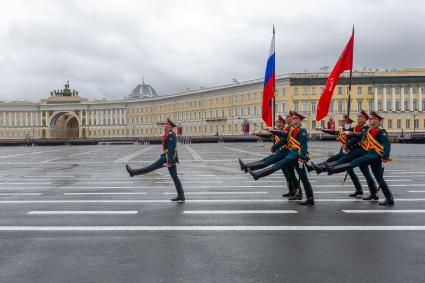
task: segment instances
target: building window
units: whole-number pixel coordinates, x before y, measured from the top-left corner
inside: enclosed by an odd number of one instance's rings
[[[298,108],[299,102],[298,101],[294,101],[294,111],[297,112],[298,112]]]
[[[298,87],[294,87],[294,95],[298,95]]]
[[[386,110],[389,111],[390,111],[391,107],[391,101],[389,100],[387,100],[386,105]]]
[[[247,116],[250,116],[251,115],[251,111],[249,110],[251,110],[250,106],[247,106]]]
[[[397,119],[397,128],[401,128],[401,119]]]
[[[282,96],[285,96],[286,92],[285,88],[283,88],[282,91]]]
[[[316,95],[316,87],[312,87],[312,95]]]
[[[414,121],[414,126],[415,130],[417,128],[419,128],[419,121],[420,120],[416,119]]]
[[[362,95],[362,87],[358,87],[357,89],[357,93],[358,95]]]
[[[414,99],[413,102],[413,109],[417,111],[418,110],[418,106],[417,99]]]
[[[316,112],[316,101],[312,101],[311,104],[311,112]]]
[[[368,94],[371,95],[373,94],[373,87],[368,87]]]
[[[316,127],[316,120],[312,120],[312,129],[315,129]]]
[[[360,112],[361,112],[363,107],[362,106],[362,102],[363,101],[359,100],[357,102],[357,111]]]
[[[253,107],[253,115],[257,115],[257,108],[255,104]]]
[[[303,87],[303,95],[307,95],[308,93],[308,91],[307,87]]]
[[[302,106],[302,110],[303,112],[307,112],[308,110],[308,103],[307,102],[303,102]]]
[[[369,100],[368,105],[369,103],[368,108],[369,112],[370,111],[374,110],[374,101],[373,100]]]
[[[282,105],[282,113],[285,113],[286,111],[286,102],[283,102]]]
[[[343,108],[342,101],[338,101],[338,112],[341,113],[343,112]]]
[[[321,123],[321,128],[325,128],[325,120],[322,120]]]
[[[382,101],[380,98],[378,101],[378,111],[382,111],[383,109],[382,105]]]
[[[388,128],[391,129],[392,127],[392,121],[390,118],[388,121]]]
[[[334,112],[334,104],[332,100],[330,103],[329,112],[332,113]]]
[[[410,126],[410,119],[406,119],[406,128],[408,128],[409,130]]]
[[[342,87],[338,87],[338,94],[341,95],[342,93]]]
[[[400,105],[400,101],[398,100],[395,101],[396,107],[396,111],[400,111],[401,107]]]

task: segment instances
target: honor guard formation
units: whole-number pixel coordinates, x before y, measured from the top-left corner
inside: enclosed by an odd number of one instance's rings
[[[394,199],[387,183],[384,179],[384,163],[391,161],[390,154],[391,147],[386,130],[380,127],[383,119],[377,112],[373,111],[368,115],[364,110],[359,113],[357,119],[357,125],[352,126],[353,122],[348,116],[344,116],[344,126],[338,130],[319,129],[325,133],[334,135],[341,145],[338,153],[319,163],[311,162],[308,150],[308,135],[306,130],[301,127],[304,116],[294,111],[290,111],[285,118],[278,116],[276,127],[267,129],[272,135],[273,144],[270,149],[271,154],[258,161],[246,163],[239,158],[240,169],[246,173],[251,174],[255,181],[281,170],[287,182],[288,192],[282,195],[290,200],[299,200],[300,205],[311,206],[315,205],[313,191],[307,172],[315,172],[319,174],[325,172],[329,175],[346,172],[344,182],[349,174],[356,191],[348,195],[352,197],[363,197],[363,191],[358,177],[353,169],[358,167],[365,178],[370,192],[363,200],[374,201],[380,200],[378,193],[381,189],[386,199],[378,204],[394,206]],[[156,162],[146,167],[138,169],[133,169],[126,165],[126,169],[130,176],[141,175],[166,166],[176,187],[177,195],[172,201],[185,202],[184,190],[177,174],[176,164],[179,163],[176,146],[176,136],[172,129],[177,126],[168,118],[165,127],[165,131],[162,141],[162,153]],[[301,187],[301,182],[306,197],[303,201],[303,193]],[[378,184],[378,188],[375,183],[374,178]],[[369,120],[369,125],[365,124]]]

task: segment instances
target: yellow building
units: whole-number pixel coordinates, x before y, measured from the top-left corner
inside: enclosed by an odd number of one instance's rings
[[[26,137],[43,138],[104,138],[108,137],[125,138],[158,136],[162,134],[162,125],[168,116],[182,128],[184,136],[238,135],[243,134],[242,125],[246,120],[250,125],[250,132],[257,132],[264,127],[261,117],[261,107],[263,79],[255,79],[216,87],[206,88],[160,97],[151,86],[143,82],[135,87],[127,99],[119,100],[88,100],[79,96],[78,92],[71,90],[67,82],[63,90],[52,92],[50,97],[37,103],[25,101],[0,102],[0,139],[22,139]],[[352,117],[361,110],[369,111],[374,110],[380,111],[385,116],[384,127],[393,132],[423,131],[425,127],[425,102],[423,98],[425,90],[425,69],[406,69],[402,70],[353,71],[351,98]],[[311,132],[315,132],[314,128],[325,125],[327,118],[319,122],[315,121],[316,104],[329,73],[292,73],[288,75],[281,75],[276,78],[276,106],[277,114],[284,114],[291,109],[306,115],[304,126]],[[348,74],[344,74],[335,89],[329,115],[341,123],[342,115],[346,112],[348,93]]]

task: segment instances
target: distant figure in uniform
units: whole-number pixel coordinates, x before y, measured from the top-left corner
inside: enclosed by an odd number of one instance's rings
[[[126,165],[126,169],[131,177],[137,175],[141,175],[158,169],[163,167],[167,167],[170,174],[174,182],[178,196],[171,201],[184,202],[185,200],[184,191],[180,180],[177,174],[177,169],[176,164],[179,163],[176,147],[176,135],[173,131],[173,128],[177,126],[167,117],[167,122],[165,125],[165,133],[162,140],[162,146],[163,150],[161,155],[159,159],[154,163],[144,168],[137,169],[133,169],[128,165]]]

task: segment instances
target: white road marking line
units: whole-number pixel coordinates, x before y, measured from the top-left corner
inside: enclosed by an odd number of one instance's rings
[[[0,200],[0,204],[37,204],[48,203],[170,203],[170,200],[160,199],[154,199],[132,200],[111,200],[113,199],[105,200],[100,200]],[[186,201],[186,203],[256,203],[279,202],[297,202],[295,201],[290,201],[286,199],[191,199]],[[315,202],[357,202],[370,203],[360,199],[315,199]],[[425,198],[417,199],[395,199],[396,202],[424,202]]]
[[[47,153],[62,151],[69,150],[71,149],[67,148],[65,149],[61,149],[51,150],[43,151],[31,152],[16,154],[14,154],[6,156],[0,156],[0,159],[4,159],[17,157],[24,156],[40,154]]]
[[[48,185],[53,183],[50,182],[28,182],[30,183],[24,182],[15,183],[17,182],[0,182],[0,185],[41,185],[45,184]]]
[[[417,210],[341,210],[345,213],[357,214],[368,213],[378,213],[376,214],[385,213],[425,213],[425,210],[421,209]]]
[[[42,193],[0,193],[0,196],[31,196],[42,195]]]
[[[407,192],[414,193],[425,193],[425,190],[411,190]]]
[[[130,181],[118,181],[120,182],[109,181],[79,181],[77,178],[76,183],[85,184],[134,184],[134,182]]]
[[[115,215],[121,215],[126,214],[124,215],[132,214],[136,214],[139,212],[137,211],[31,211],[26,214],[31,215]]]
[[[294,214],[299,213],[295,210],[194,210],[192,211],[185,211],[182,213],[187,214]]]
[[[286,182],[286,179],[281,179],[283,180],[261,180],[257,181],[253,180],[246,180],[243,182],[250,183],[277,183]],[[315,180],[308,180],[312,183],[318,182]]]
[[[188,181],[183,182],[181,183],[188,184],[197,184],[214,183],[222,183],[222,181],[209,180],[207,181],[192,181],[194,182]],[[158,181],[154,183],[161,184],[172,184],[175,182],[171,181]]]
[[[259,191],[253,192],[187,192],[186,190],[185,194],[188,195],[212,195],[229,194],[268,194],[268,192],[257,192]],[[174,195],[175,193],[164,192],[163,194],[166,195]]]
[[[337,194],[342,193],[351,193],[354,191],[314,191],[314,194],[334,194],[339,193]]]
[[[106,231],[115,232],[123,231],[125,232],[136,231],[216,231],[425,231],[425,226],[249,226],[239,225],[237,226],[0,226],[0,231],[7,232],[15,232],[19,231],[24,232],[98,232]]]
[[[185,147],[189,152],[192,156],[194,160],[203,161],[204,159],[190,146],[186,144]]]
[[[143,192],[86,192],[82,193],[78,192],[79,193],[64,193],[64,195],[146,195],[149,193]]]
[[[148,146],[150,147],[147,147],[132,153],[122,157],[113,161],[115,163],[124,163],[130,161],[131,159],[135,158],[141,154],[146,152],[149,151],[155,147],[151,146]]]
[[[234,151],[243,153],[257,156],[262,157],[264,157],[264,154],[245,150],[237,149],[229,147],[216,145],[214,145],[212,146],[222,148]],[[237,159],[233,159],[236,161],[237,161]]]

